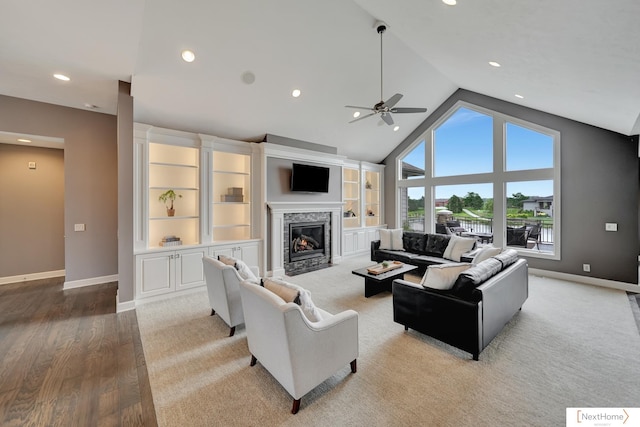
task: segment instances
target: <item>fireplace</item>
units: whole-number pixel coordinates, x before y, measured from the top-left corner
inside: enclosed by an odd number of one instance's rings
[[[290,243],[289,252],[289,261],[291,262],[318,257],[322,257],[326,254],[325,247],[325,222],[293,222],[289,224],[289,239]]]

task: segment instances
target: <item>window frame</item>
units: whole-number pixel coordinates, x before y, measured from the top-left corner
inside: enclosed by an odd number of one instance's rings
[[[495,111],[463,101],[458,101],[441,116],[412,143],[399,153],[395,159],[396,165],[396,223],[400,222],[400,188],[424,186],[425,202],[425,220],[424,229],[428,232],[434,232],[435,216],[435,187],[443,185],[457,185],[487,183],[493,183],[494,219],[493,217],[494,245],[506,248],[506,187],[507,183],[515,182],[545,180],[553,180],[554,228],[553,235],[554,241],[553,252],[540,252],[534,249],[515,248],[520,254],[536,258],[561,260],[561,135],[559,131],[503,113]],[[466,108],[493,117],[493,172],[437,177],[433,177],[434,165],[434,131],[451,117],[460,108]],[[553,141],[553,167],[551,168],[506,171],[506,134],[507,122],[551,137]],[[425,142],[425,177],[417,179],[401,179],[402,159],[423,141]],[[503,232],[496,233],[496,229]]]

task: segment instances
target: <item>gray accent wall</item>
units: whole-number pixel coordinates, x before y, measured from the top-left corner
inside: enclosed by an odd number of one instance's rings
[[[115,116],[0,95],[0,129],[4,131],[63,138],[65,142],[64,157],[64,257],[67,282],[118,274],[117,255],[117,222],[118,218],[117,175],[117,133]],[[20,256],[31,258],[50,256],[50,249],[43,247],[37,240],[27,242],[11,250],[21,251]],[[86,223],[86,232],[74,232],[74,223]],[[22,230],[30,224],[18,222],[9,225]],[[2,209],[6,209],[10,201],[2,198]]]
[[[561,180],[562,210],[561,227],[562,251],[560,260],[550,260],[528,257],[529,267],[533,268],[636,284],[638,280],[639,229],[638,216],[639,197],[638,144],[634,138],[462,89],[459,89],[437,109],[385,159],[385,217],[390,228],[397,223],[396,212],[393,201],[397,200],[395,184],[396,169],[395,158],[418,138],[440,117],[460,100],[559,131],[561,135]],[[605,232],[605,225],[608,221],[618,223],[618,232]],[[585,263],[591,264],[591,273],[584,273],[581,266]]]
[[[38,273],[58,271],[65,269],[64,245],[64,151],[60,149],[33,147],[21,145],[0,144],[0,185],[2,189],[0,218],[0,277],[10,277]],[[29,168],[29,162],[35,162],[35,169]]]

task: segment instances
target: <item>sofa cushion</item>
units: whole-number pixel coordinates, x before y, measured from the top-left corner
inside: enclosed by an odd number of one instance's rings
[[[448,259],[459,262],[462,254],[469,251],[474,248],[476,244],[476,240],[472,238],[468,238],[455,236],[451,236],[450,240],[444,253],[443,254],[443,258]]]
[[[287,282],[278,278],[268,278],[261,280],[261,283],[264,287],[282,298],[286,302],[293,302],[299,305],[303,313],[308,320],[312,322],[316,322],[322,320],[322,315],[320,311],[313,302],[309,291],[295,284]],[[297,295],[294,299],[290,299],[293,294]]]
[[[475,288],[490,278],[497,274],[502,270],[502,266],[501,262],[494,258],[490,258],[479,263],[464,271],[459,275],[452,288],[452,292],[459,297],[466,299],[470,298]]]
[[[403,229],[379,229],[380,241],[380,249],[399,250],[404,250],[403,243]]]
[[[518,258],[518,252],[514,249],[508,249],[492,257],[500,262],[501,262],[502,268],[503,269],[516,262]]]
[[[410,252],[403,251],[387,250],[380,250],[380,249],[376,251],[376,260],[381,261],[389,260],[390,261],[400,261],[409,263],[416,255]]]
[[[483,261],[491,257],[499,254],[502,252],[502,248],[499,248],[491,246],[486,246],[479,249],[476,253],[473,259],[472,264],[478,264]]]
[[[418,254],[423,254],[426,240],[426,235],[422,233],[408,232],[404,232],[402,237],[404,250],[410,252]]]
[[[447,235],[439,234],[426,234],[427,240],[424,249],[426,255],[442,257],[449,243],[451,236]]]
[[[423,287],[428,288],[442,290],[448,290],[452,288],[459,274],[471,267],[471,263],[450,263],[446,264],[432,265],[428,267],[426,272],[423,277],[421,283]]]

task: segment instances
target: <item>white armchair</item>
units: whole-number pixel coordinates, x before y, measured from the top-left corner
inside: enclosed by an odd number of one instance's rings
[[[335,315],[319,309],[323,319],[317,322],[309,322],[298,304],[285,302],[277,295],[259,285],[244,281],[240,285],[249,350],[251,354],[251,367],[259,361],[294,399],[292,410],[293,415],[298,412],[301,397],[331,376],[349,362],[351,366],[351,372],[356,373],[356,360],[358,356],[358,313],[352,310],[347,310]]]
[[[216,259],[211,257],[205,256],[203,260],[204,271],[210,305],[212,309],[211,315],[218,314],[230,328],[230,337],[234,335],[236,326],[244,323],[244,318],[239,288],[239,283],[243,280],[234,266],[224,264]],[[257,276],[258,272],[257,267],[251,267],[251,269]]]

